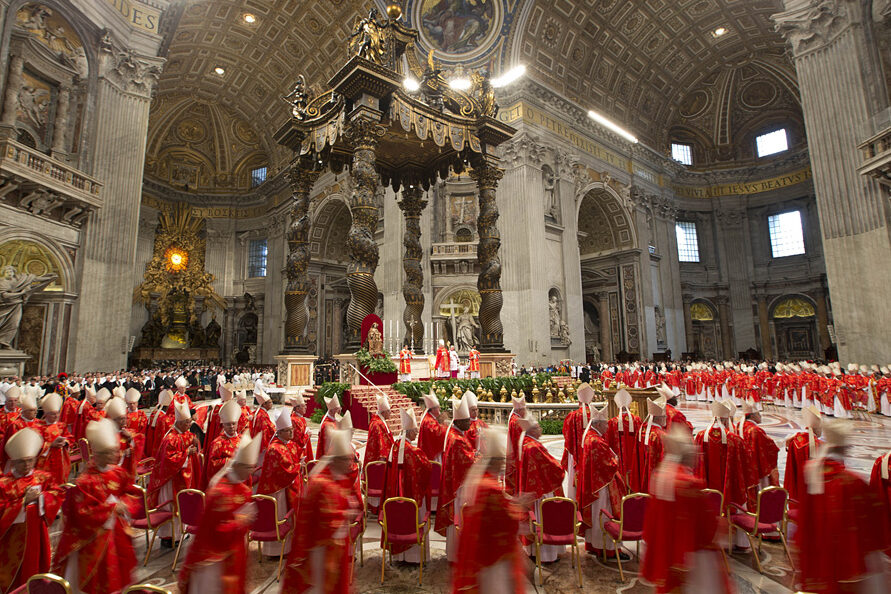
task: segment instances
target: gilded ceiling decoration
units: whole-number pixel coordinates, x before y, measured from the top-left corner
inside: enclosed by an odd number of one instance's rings
[[[799,297],[790,297],[777,304],[774,309],[773,317],[777,319],[800,318],[810,318],[815,316],[816,312],[814,306],[808,301]]]
[[[168,94],[156,99],[152,107],[153,112],[149,128],[145,171],[148,176],[179,188],[187,187],[192,191],[211,193],[250,189],[250,169],[267,164],[269,160],[265,147],[266,143],[249,123],[218,103],[197,99],[191,96]]]
[[[625,211],[616,199],[603,190],[594,190],[585,195],[579,210],[579,230],[583,235],[579,242],[580,256],[596,255],[617,250],[633,248],[633,237],[629,220]]]

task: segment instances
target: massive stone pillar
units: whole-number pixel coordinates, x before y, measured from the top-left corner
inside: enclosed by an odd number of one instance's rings
[[[352,296],[347,311],[347,321],[352,335],[348,341],[357,346],[361,325],[365,317],[375,311],[378,292],[374,277],[379,257],[379,250],[374,238],[378,217],[378,209],[375,199],[375,193],[379,184],[379,176],[375,168],[375,152],[378,141],[384,130],[379,124],[361,117],[348,124],[347,132],[353,147],[352,170],[353,190],[350,200],[352,221],[346,244],[350,254],[350,262],[347,268],[347,283]]]
[[[687,352],[692,352],[693,346],[695,342],[691,309],[690,310],[693,298],[692,295],[684,294],[682,297],[683,306],[684,326],[686,349]]]
[[[767,302],[765,296],[760,296],[757,298],[759,317],[760,336],[762,359],[769,359],[773,358],[771,345],[770,330],[770,322]]]
[[[812,293],[812,297],[816,304],[816,312],[817,326],[819,341],[819,353],[822,357],[832,344],[828,329],[828,310],[825,291],[821,290]]]
[[[405,338],[403,343],[410,346],[413,344],[415,349],[422,349],[424,334],[422,319],[425,300],[423,290],[423,270],[421,264],[423,253],[420,240],[421,233],[420,216],[428,201],[422,199],[421,187],[411,186],[402,190],[402,200],[398,203],[404,214],[405,226],[403,241],[404,248],[403,265],[405,276],[402,289],[405,302],[403,317]]]
[[[477,183],[479,206],[477,228],[479,236],[478,251],[478,262],[480,269],[477,284],[481,297],[479,319],[482,330],[481,352],[503,352],[503,328],[500,318],[503,300],[500,282],[501,276],[501,265],[499,254],[501,242],[497,222],[499,216],[496,200],[496,191],[498,182],[504,175],[503,170],[484,162],[476,165],[470,173],[471,178]]]
[[[143,56],[108,43],[100,49],[95,118],[95,139],[92,146],[93,175],[104,183],[102,208],[92,216],[86,227],[79,257],[82,268],[80,293],[71,336],[76,337],[72,368],[78,371],[120,369],[126,366],[129,326],[132,309],[132,286],[128,281],[133,277],[145,155],[146,140],[151,96],[161,71],[162,59]]]
[[[731,325],[730,301],[727,297],[721,296],[716,299],[718,307],[719,321],[721,330],[723,357],[726,359],[735,359],[737,354],[734,350],[734,345],[733,328]]]
[[[601,355],[601,360],[605,362],[609,362],[613,361],[612,335],[612,327],[609,306],[609,295],[606,291],[595,294],[598,300],[598,311],[600,319]]]
[[[858,148],[865,122],[888,106],[887,87],[883,78],[877,43],[870,28],[869,4],[858,0],[784,0],[786,11],[772,16],[777,28],[790,44],[798,78],[815,187],[835,330],[841,362],[884,363],[891,348],[891,335],[880,330],[891,326],[891,310],[887,306],[887,288],[891,286],[891,268],[879,264],[891,261],[887,197],[876,180],[856,174],[861,158]]]
[[[289,180],[292,190],[292,207],[289,226],[287,231],[288,253],[286,272],[287,284],[285,299],[286,316],[285,325],[285,353],[308,353],[309,347],[305,337],[307,314],[305,300],[309,286],[307,271],[310,259],[309,237],[310,223],[308,212],[311,191],[321,172],[307,168],[301,164],[296,164],[289,172]]]
[[[57,102],[57,109],[53,124],[52,153],[55,158],[65,153],[66,149],[66,135],[69,124],[68,120],[69,116],[70,90],[66,87],[62,87],[59,91]]]

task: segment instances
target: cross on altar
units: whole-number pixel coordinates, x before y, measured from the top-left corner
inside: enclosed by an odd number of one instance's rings
[[[412,316],[409,321],[409,325],[411,333],[411,347],[412,355],[414,352],[414,328],[417,322],[416,317]]]
[[[441,310],[447,310],[449,313],[449,317],[452,333],[452,341],[453,343],[457,341],[457,330],[455,313],[462,311],[463,307],[461,304],[451,301],[440,306]]]

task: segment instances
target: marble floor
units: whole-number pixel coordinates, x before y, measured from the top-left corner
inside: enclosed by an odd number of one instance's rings
[[[364,565],[356,568],[354,587],[359,592],[419,592],[442,593],[449,591],[449,571],[445,556],[445,539],[431,531],[432,561],[424,567],[423,585],[419,587],[417,582],[418,572],[415,566],[387,566],[384,585],[380,583],[380,531],[376,523],[370,521],[363,540]],[[791,567],[780,545],[765,542],[762,552],[763,575],[754,570],[752,554],[734,554],[728,558],[731,572],[738,594],[758,593],[778,594],[795,592]],[[583,553],[582,572],[585,592],[635,594],[652,592],[653,588],[644,583],[637,575],[638,565],[636,557],[624,564],[625,581],[620,580],[617,566]],[[848,420],[854,429],[848,465],[866,478],[876,457],[891,448],[891,419],[872,415],[866,420]],[[575,579],[575,571],[570,565],[570,556],[567,552],[557,562],[545,566],[543,586],[533,582],[531,561],[529,566],[527,592],[579,592]],[[173,552],[156,544],[147,567],[139,566],[136,577],[141,582],[162,586],[176,592],[175,578],[171,571]],[[801,415],[799,411],[780,408],[763,412],[763,425],[768,433],[781,447],[787,437],[801,430]],[[251,550],[248,571],[248,591],[254,594],[279,592],[279,585],[273,578],[275,563],[268,561],[259,562],[255,545]],[[682,403],[679,407],[699,431],[711,421],[706,403]],[[556,457],[562,456],[563,436],[545,436],[542,441]],[[141,533],[133,537],[138,559],[143,559],[146,543]],[[355,445],[362,449],[366,436],[364,432],[356,431]],[[780,449],[780,477],[784,471],[785,451]],[[54,527],[57,534],[59,528],[58,522]]]

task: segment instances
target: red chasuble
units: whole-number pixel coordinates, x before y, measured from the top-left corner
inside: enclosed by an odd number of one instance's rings
[[[594,430],[588,430],[583,440],[578,469],[579,482],[576,496],[583,523],[586,527],[591,528],[591,513],[590,506],[598,500],[599,496],[598,492],[605,487],[609,488],[610,501],[613,509],[619,514],[621,498],[626,494],[626,487],[620,473],[619,458],[604,439]]]
[[[207,423],[204,440],[204,452],[205,458],[209,458],[210,449],[218,436],[222,433],[222,429],[219,414],[222,404],[216,404],[209,412],[207,418]]]
[[[49,571],[51,554],[48,527],[54,520],[62,501],[59,485],[49,473],[37,470],[26,476],[17,478],[12,473],[0,476],[0,592],[9,592],[24,584],[32,575]],[[40,507],[37,499],[24,508],[24,521],[15,522],[23,510],[24,495],[27,489],[32,486],[39,487],[43,498],[44,515],[40,515]]]
[[[623,479],[630,487],[632,491],[638,491],[637,485],[631,485],[631,478],[637,462],[637,434],[641,426],[641,420],[637,415],[631,414],[629,419],[628,411],[623,411],[621,415],[621,427],[619,421],[619,417],[615,417],[609,420],[605,439],[610,449],[617,455],[619,466],[618,470]]]
[[[481,419],[478,418],[471,421],[471,426],[465,434],[470,444],[478,451],[481,447],[479,441],[483,429],[488,428],[488,425]]]
[[[337,429],[337,424],[330,414],[331,413],[326,413],[322,420],[320,427],[316,453],[316,460],[321,459],[326,454],[327,440],[327,431],[330,427],[332,429]]]
[[[25,428],[32,428],[41,434],[40,426],[41,422],[36,418],[29,421],[20,416],[13,418],[7,423],[4,436],[2,441],[0,455],[0,473],[5,468],[8,458],[5,449],[6,442],[18,431]]]
[[[377,414],[373,414],[370,419],[368,433],[368,438],[364,458],[363,466],[368,464],[369,462],[385,460],[393,444],[393,437],[385,421]]]
[[[334,477],[329,468],[325,468],[309,478],[301,503],[304,508],[313,512],[296,515],[296,526],[293,544],[284,569],[281,591],[300,594],[311,590],[315,586],[330,594],[345,594],[350,591],[349,576],[349,524],[356,512],[350,491],[345,482]],[[314,583],[312,554],[314,549],[322,549],[323,563],[321,570],[320,583]]]
[[[557,459],[552,456],[538,440],[526,435],[524,439],[522,450],[519,460],[519,479],[518,488],[520,493],[531,493],[536,500],[545,495],[552,492],[557,496],[563,496],[562,484],[565,472]]]
[[[654,424],[650,429],[649,444],[645,443],[646,439],[646,425],[643,423],[639,436],[637,447],[637,463],[633,469],[632,480],[632,491],[645,493],[649,491],[650,477],[664,457],[664,451],[663,440],[664,432],[663,428]]]
[[[173,425],[175,417],[173,413],[156,410],[152,414],[147,426],[146,433],[146,443],[145,447],[146,455],[157,458],[157,451],[164,437]]]
[[[711,548],[718,525],[718,510],[712,508],[702,491],[706,484],[700,479],[695,477],[688,467],[667,461],[657,469],[651,481],[653,498],[648,502],[643,535],[646,546],[640,574],[648,581],[655,584],[657,593],[680,591],[690,576],[690,555]],[[717,552],[716,557],[714,565],[721,573],[725,586],[722,591],[730,592],[728,578]]]
[[[820,439],[814,438],[814,451],[811,451],[809,444],[809,435],[806,431],[798,433],[786,441],[787,456],[784,479],[784,488],[788,491],[790,500],[799,501],[805,492],[804,479],[804,467],[808,460],[816,454],[816,450],[822,443]]]
[[[518,536],[518,523],[526,518],[526,512],[508,498],[496,476],[485,472],[476,487],[474,499],[469,502],[463,513],[463,524],[458,545],[458,561],[453,567],[452,592],[485,594],[487,585],[480,581],[486,570],[505,561],[505,574],[511,577],[510,589],[498,576],[498,585],[504,587],[500,591],[512,591],[518,594],[525,592],[524,557]]]
[[[69,448],[73,441],[72,436],[68,433],[67,426],[61,422],[46,424],[41,422],[38,426],[44,440],[42,451],[37,462],[37,468],[50,473],[55,483],[60,484],[67,482],[70,474],[71,466]],[[67,440],[63,445],[54,447],[53,443],[59,436]]]
[[[64,398],[62,406],[60,410],[59,422],[63,423],[67,427],[67,431],[73,434],[74,424],[77,416],[77,412],[80,406],[81,401],[69,396]]]
[[[423,521],[423,514],[422,510],[430,485],[431,463],[419,448],[406,441],[403,454],[403,464],[398,464],[400,439],[391,448],[387,463],[385,489],[381,502],[391,497],[406,497],[414,500],[418,504],[419,521]],[[409,549],[410,545],[393,544],[392,549],[393,554],[400,554]]]
[[[229,476],[224,476],[207,492],[205,500],[205,510],[193,541],[190,547],[178,579],[178,592],[188,593],[189,589],[189,582],[194,572],[213,564],[221,564],[221,588],[215,594],[244,594],[246,586],[247,551],[244,539],[251,525],[236,518],[236,512],[251,501],[252,491],[244,482],[238,483],[232,482]]]
[[[454,503],[458,490],[463,484],[467,474],[474,461],[474,450],[462,432],[453,426],[450,433],[450,438],[443,457],[442,475],[434,530],[445,537],[447,529],[455,523],[454,514]]]
[[[705,430],[695,436],[695,442],[701,454],[695,474],[705,481],[707,488],[723,492],[725,506],[734,503],[741,506],[746,503],[746,492],[748,487],[758,482],[751,465],[745,444],[737,434],[727,431],[726,436],[726,444],[722,443],[722,435],[719,427],[712,427],[709,431],[709,442],[704,442]]]
[[[120,451],[122,455],[120,465],[135,478],[137,463],[144,457],[143,453],[144,449],[144,436],[137,433],[130,433],[129,437],[125,437],[123,433],[119,433],[120,445]]]
[[[436,372],[445,373],[450,373],[450,359],[448,350],[441,346],[437,350],[434,368]]]
[[[745,421],[741,436],[746,445],[752,467],[752,473],[757,481],[767,478],[772,486],[778,486],[778,472],[777,467],[779,450],[775,443],[761,427],[751,421]],[[756,481],[755,488],[748,489],[749,509],[754,510],[757,503],[757,492],[760,486]]]
[[[440,424],[434,416],[426,410],[422,417],[419,427],[418,447],[422,450],[429,460],[433,461],[438,459],[442,455],[446,428]]]
[[[670,429],[672,425],[678,423],[684,425],[692,432],[693,426],[686,418],[684,414],[669,404],[666,404],[666,416],[667,418],[666,431]]]
[[[508,440],[506,458],[505,479],[505,491],[510,495],[516,495],[517,493],[519,467],[517,462],[520,445],[519,440],[523,431],[518,421],[519,416],[512,412],[509,417],[508,426]]]
[[[254,437],[261,434],[261,452],[264,452],[275,435],[276,431],[275,426],[265,408],[257,408],[251,422],[251,436]]]
[[[187,452],[190,446],[194,444],[195,436],[188,431],[181,433],[175,427],[170,429],[161,441],[156,454],[156,462],[150,477],[148,489],[150,505],[158,505],[158,494],[164,485],[171,481],[172,495],[175,496],[180,490],[188,488],[196,488],[200,483],[200,460],[197,454],[190,456]]]
[[[796,569],[800,570],[802,591],[818,593],[839,593],[855,591],[838,582],[847,580],[854,581],[868,573],[865,561],[868,554],[886,549],[883,526],[878,520],[882,511],[881,504],[863,480],[845,468],[843,462],[829,458],[823,460],[824,493],[820,494],[809,494],[805,485],[801,493],[799,521],[795,539],[799,553]],[[815,460],[808,464],[820,463]]]
[[[576,461],[576,465],[578,460],[582,437],[587,423],[583,414],[583,409],[579,408],[568,413],[565,417],[562,430],[564,438],[564,449],[561,461],[561,464],[564,470],[568,470],[568,463],[570,454]],[[575,484],[575,477],[573,477],[573,484]]]
[[[310,432],[308,430],[306,419],[296,413],[292,412],[291,417],[294,434],[293,441],[296,443],[301,456],[301,460],[309,461],[314,459],[313,455]]]
[[[891,473],[888,474],[889,478],[882,478],[883,468],[887,469],[889,464],[889,458],[891,458],[891,453],[878,457],[874,464],[872,471],[869,485],[881,504],[882,510],[880,516],[884,521],[884,541],[886,545],[886,555],[891,556]]]
[[[292,441],[285,443],[276,437],[270,443],[265,454],[258,484],[257,494],[272,495],[283,489],[287,489],[287,500],[291,509],[297,509],[298,502],[303,488],[303,481],[300,462],[300,453],[296,444]]]
[[[73,437],[77,440],[85,437],[86,426],[92,421],[98,420],[104,417],[104,412],[95,408],[86,401],[81,409],[79,414],[76,415],[74,423],[73,433]]]
[[[148,424],[148,417],[141,411],[127,412],[125,427],[134,436],[138,435],[143,437],[143,443],[145,438]]]
[[[63,531],[55,552],[51,571],[63,577],[72,554],[76,553],[78,583],[74,586],[87,594],[104,594],[118,591],[132,583],[131,574],[137,564],[131,538],[127,531],[123,518],[117,515],[114,497],[126,505],[130,513],[135,513],[140,506],[141,494],[133,484],[130,476],[120,466],[109,466],[104,473],[91,464],[87,470],[77,478],[76,487],[68,493],[63,508]]]
[[[240,439],[240,435],[236,433],[234,436],[227,436],[223,431],[214,441],[210,447],[205,461],[204,484],[208,484],[213,477],[223,468],[234,453]]]

